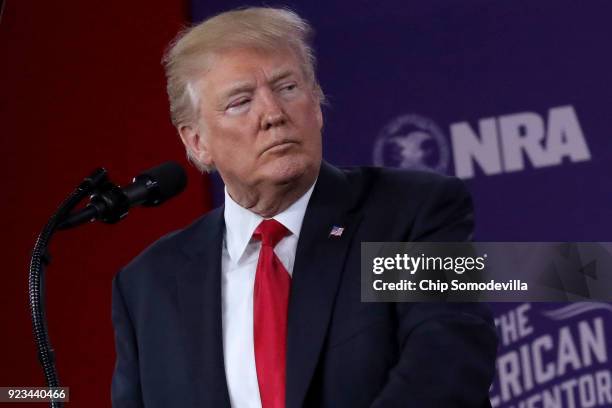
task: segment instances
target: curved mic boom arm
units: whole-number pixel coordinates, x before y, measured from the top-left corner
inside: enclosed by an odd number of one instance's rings
[[[29,271],[28,287],[29,295],[29,303],[31,314],[34,338],[37,348],[39,361],[42,366],[47,387],[60,387],[55,363],[55,356],[48,336],[44,297],[44,277],[45,267],[49,262],[48,247],[51,239],[59,224],[81,200],[90,194],[101,185],[108,182],[106,169],[99,168],[84,180],[67,198],[49,220],[37,239],[32,253]],[[49,405],[53,408],[63,407],[63,403],[58,401],[51,401]]]
[[[132,183],[122,188],[109,181],[106,170],[102,168],[97,169],[80,184],[60,206],[50,219],[38,237],[32,253],[29,271],[29,296],[34,338],[38,352],[38,357],[42,366],[46,382],[48,387],[60,387],[55,364],[55,356],[49,340],[45,311],[44,290],[44,278],[45,266],[49,264],[48,246],[52,237],[56,230],[69,229],[90,221],[99,220],[106,223],[116,223],[126,216],[130,207],[139,205],[146,206],[157,206],[182,192],[187,182],[187,177],[183,168],[177,162],[167,162],[148,170],[135,177]],[[90,202],[85,208],[71,212],[86,196],[90,196]],[[63,407],[63,401],[51,400],[51,408]]]

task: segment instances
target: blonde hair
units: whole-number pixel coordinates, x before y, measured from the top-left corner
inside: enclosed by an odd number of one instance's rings
[[[324,97],[315,75],[316,58],[311,43],[313,32],[311,26],[294,12],[288,9],[260,7],[251,7],[221,13],[182,31],[170,45],[164,56],[163,61],[166,75],[171,119],[174,126],[178,129],[183,126],[197,123],[200,98],[195,86],[196,79],[206,70],[210,58],[213,54],[236,48],[252,48],[273,51],[283,47],[288,47],[295,53],[302,63],[302,69],[306,78],[313,86],[313,90],[321,103],[324,103]],[[188,149],[188,157],[193,160]],[[201,168],[200,163],[193,162]]]

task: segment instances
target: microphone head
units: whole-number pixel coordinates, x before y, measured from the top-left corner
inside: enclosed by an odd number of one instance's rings
[[[134,179],[134,183],[144,183],[148,193],[143,205],[148,206],[155,206],[180,193],[185,189],[187,182],[187,176],[182,166],[173,161],[169,161],[143,172]]]

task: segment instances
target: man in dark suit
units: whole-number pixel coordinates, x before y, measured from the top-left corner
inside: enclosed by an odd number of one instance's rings
[[[360,241],[468,241],[473,227],[471,200],[460,180],[430,174],[370,168],[338,169],[321,160],[322,93],[314,75],[314,55],[308,44],[309,26],[297,15],[284,9],[252,8],[220,14],[183,33],[165,58],[172,117],[191,160],[203,170],[217,169],[226,186],[224,206],[209,213],[185,229],[162,238],[116,275],[113,287],[113,321],[116,333],[117,363],[113,379],[112,399],[115,407],[430,407],[488,407],[488,390],[494,371],[496,336],[487,308],[475,304],[361,303],[360,298]]]

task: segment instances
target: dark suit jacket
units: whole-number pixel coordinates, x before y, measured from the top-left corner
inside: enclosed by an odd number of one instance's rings
[[[338,169],[324,163],[306,212],[296,254],[290,297],[287,348],[287,408],[310,407],[488,407],[488,389],[493,376],[497,339],[488,309],[480,304],[418,303],[361,303],[360,298],[360,241],[463,241],[470,238],[473,225],[471,200],[460,180],[432,174],[373,168]],[[221,310],[221,257],[224,228],[223,209],[218,207],[185,229],[160,239],[119,273],[113,283],[113,321],[116,333],[117,362],[112,384],[112,400],[115,407],[228,407],[229,401],[224,369]],[[345,226],[342,237],[328,237],[332,225]]]

